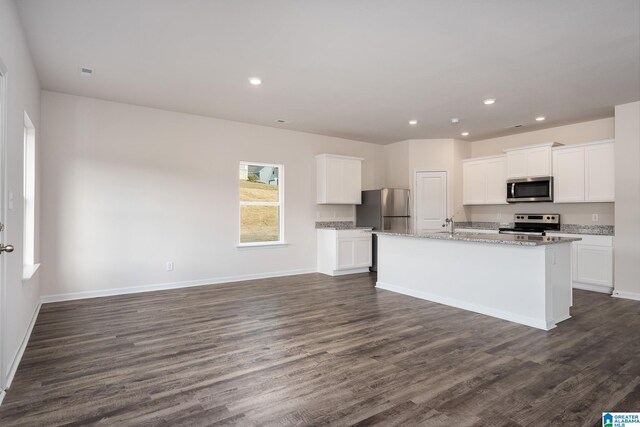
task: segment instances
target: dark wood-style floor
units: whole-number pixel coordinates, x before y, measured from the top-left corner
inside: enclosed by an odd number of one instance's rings
[[[489,426],[599,425],[602,411],[640,411],[640,303],[576,290],[572,318],[547,332],[374,288],[375,277],[365,274],[335,278],[313,274],[266,280],[49,304],[43,306],[14,382],[0,410],[0,426],[69,424],[132,425],[380,425]]]

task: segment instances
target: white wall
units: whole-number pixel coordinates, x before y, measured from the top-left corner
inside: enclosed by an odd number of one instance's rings
[[[448,196],[449,206],[449,215],[453,215],[457,221],[466,221],[466,217],[465,212],[462,206],[462,173],[461,166],[462,158],[468,156],[467,143],[462,141],[458,141],[453,139],[422,139],[420,140],[410,140],[409,157],[409,169],[411,174],[411,186],[412,194],[415,194],[415,179],[413,174],[417,171],[446,171],[448,180],[449,192]]]
[[[601,119],[544,129],[500,137],[474,141],[470,143],[471,147],[470,157],[478,157],[502,154],[504,149],[549,142],[558,142],[566,145],[614,138],[614,117]]]
[[[614,240],[615,254],[615,286],[614,295],[640,299],[640,102],[615,106],[615,127],[616,149],[615,157],[616,173],[615,179],[616,191],[616,210],[615,215],[616,231]]]
[[[43,248],[43,294],[52,295],[200,280],[211,280],[316,270],[316,219],[331,217],[332,207],[316,207],[315,154],[330,153],[363,157],[363,189],[381,188],[384,178],[383,151],[379,145],[252,125],[49,92],[42,92],[43,162]],[[238,165],[241,160],[285,164],[285,239],[290,246],[265,249],[238,249]],[[352,218],[353,206],[335,209],[336,215]],[[175,272],[164,271],[166,261],[175,262]]]
[[[555,141],[567,145],[609,139],[614,139],[614,118],[605,118],[585,122],[533,131],[495,138],[470,142],[470,157],[478,157],[503,154],[504,149]],[[517,204],[503,205],[466,206],[467,216],[471,221],[490,222],[513,222],[513,213],[520,212],[560,213],[563,223],[570,224],[595,225],[614,225],[615,203],[579,203],[575,204],[535,203],[522,203]],[[592,214],[598,214],[598,222],[592,220]]]
[[[41,142],[39,102],[40,93],[39,82],[25,40],[14,2],[7,0],[1,0],[0,5],[0,59],[8,69],[7,78],[8,89],[7,94],[8,107],[7,116],[7,190],[14,194],[14,208],[6,211],[6,230],[3,243],[14,245],[16,249],[13,253],[0,255],[6,262],[6,293],[3,307],[6,311],[4,329],[6,346],[2,349],[3,357],[2,375],[4,379],[16,364],[16,357],[38,304],[40,293],[38,279],[39,272],[29,281],[22,282],[22,254],[23,214],[22,186],[23,176],[23,139],[24,111],[28,113],[36,129],[36,159],[40,157],[39,149]],[[38,215],[36,211],[36,237],[38,234]],[[36,260],[39,260],[39,248],[36,243]],[[36,198],[36,210],[40,202]],[[35,191],[39,192],[38,180]]]
[[[385,185],[389,187],[408,188],[415,194],[415,171],[447,171],[449,191],[448,197],[449,205],[449,214],[454,215],[457,221],[466,221],[465,211],[462,205],[462,159],[469,156],[469,147],[467,142],[450,139],[421,139],[403,141],[385,146],[384,151],[386,171],[386,181]]]
[[[402,141],[384,146],[385,168],[385,187],[396,188],[409,189],[411,181],[411,174],[409,168],[409,141]]]

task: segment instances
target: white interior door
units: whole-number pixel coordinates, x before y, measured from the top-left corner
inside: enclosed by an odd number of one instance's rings
[[[442,226],[448,214],[447,191],[447,173],[442,171],[434,172],[425,172],[421,171],[416,173],[416,231],[443,231]]]
[[[5,168],[6,160],[7,120],[7,94],[6,69],[0,59],[0,248],[5,242],[5,210],[6,184]],[[6,258],[0,251],[0,399],[7,386],[7,361],[5,356],[6,348],[6,336],[5,332],[6,326],[6,290],[5,286],[6,262]]]

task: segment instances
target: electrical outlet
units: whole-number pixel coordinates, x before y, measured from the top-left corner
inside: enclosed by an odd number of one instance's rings
[[[593,222],[597,222],[599,221],[599,217],[598,214],[592,214],[592,220]]]
[[[166,271],[173,271],[174,269],[174,263],[172,261],[168,261],[167,263],[166,261]]]
[[[502,217],[501,218],[501,213],[499,213],[498,212],[497,217],[498,222],[500,222]]]

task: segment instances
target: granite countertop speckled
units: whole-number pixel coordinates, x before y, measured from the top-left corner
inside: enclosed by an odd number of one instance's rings
[[[341,230],[372,230],[372,227],[361,227],[355,226],[352,221],[319,221],[314,224],[316,229]]]
[[[455,233],[452,235],[446,232],[435,233],[415,232],[399,233],[401,232],[388,232],[374,231],[374,233],[381,235],[418,238],[455,241],[483,243],[512,245],[525,246],[538,246],[572,242],[582,240],[581,238],[575,238],[552,236],[510,235],[512,234],[484,234],[462,233]]]
[[[614,236],[614,225],[592,225],[570,224],[561,224],[559,231],[548,231],[548,233],[572,234],[581,235],[593,235]],[[472,229],[497,230],[502,227],[513,227],[513,223],[485,222],[456,222],[456,228],[463,229]]]
[[[550,231],[547,233],[560,233],[582,235],[595,235],[610,236],[614,236],[615,232],[615,227],[612,225],[591,225],[569,224],[561,224],[561,227],[559,231]]]

